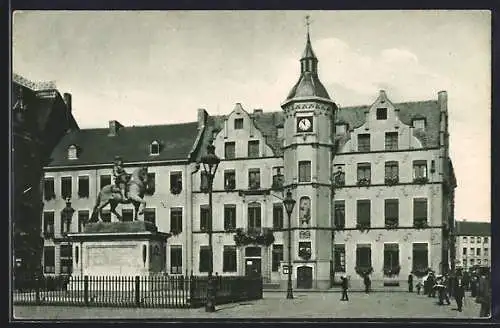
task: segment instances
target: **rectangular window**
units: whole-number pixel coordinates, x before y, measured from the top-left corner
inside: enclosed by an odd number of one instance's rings
[[[417,226],[427,225],[427,198],[415,198],[413,204],[414,205],[413,209],[414,225]]]
[[[474,243],[475,240],[474,237],[471,237],[470,239],[470,243]]]
[[[53,246],[48,246],[44,247],[44,273],[55,273],[55,247]]]
[[[201,205],[200,208],[200,230],[204,231],[208,231],[209,225],[210,215],[210,211],[208,205]]]
[[[255,158],[259,157],[259,152],[260,154],[259,147],[259,141],[257,140],[252,140],[248,142],[248,157],[251,158]]]
[[[299,254],[298,252],[299,257],[305,260],[309,260],[310,259],[312,255],[312,251],[311,242],[299,242]]]
[[[235,157],[235,142],[226,142],[225,145],[225,159],[234,159]]]
[[[283,245],[280,245],[274,244],[272,250],[272,272],[277,272],[279,269],[281,261],[283,261],[284,257],[284,252]]]
[[[249,169],[249,189],[259,189],[260,187],[260,169]]]
[[[476,237],[476,239],[477,243],[481,243],[481,237]]]
[[[134,210],[132,209],[122,209],[122,220],[125,222],[130,222],[134,220]]]
[[[370,150],[370,134],[359,134],[358,137],[358,151],[361,152],[369,152]]]
[[[73,259],[72,258],[72,246],[70,245],[61,245],[60,248],[60,270],[61,274],[71,274],[72,272]]]
[[[284,175],[282,173],[283,167],[273,167],[273,175],[272,188],[275,189],[279,189],[283,188],[284,179]]]
[[[250,203],[248,207],[248,228],[251,229],[260,229],[261,227],[261,207],[259,203]]]
[[[483,243],[488,243],[488,237],[484,237],[483,239]]]
[[[111,213],[109,209],[103,209],[101,215],[101,217],[102,221],[107,222],[111,222]]]
[[[225,170],[224,173],[224,186],[225,190],[233,190],[236,188],[235,171],[236,170]]]
[[[61,195],[63,199],[71,198],[72,194],[72,177],[62,177],[61,180]]]
[[[60,218],[60,222],[61,234],[64,235],[70,232],[71,232],[71,218],[67,218],[63,213],[61,213]]]
[[[223,251],[223,272],[236,272],[237,270],[237,264],[236,247],[234,246],[224,246]]]
[[[238,118],[234,120],[234,128],[235,130],[239,129],[243,129],[243,118]]]
[[[49,177],[45,177],[44,180],[44,197],[46,201],[48,201],[55,198],[54,179],[55,178]]]
[[[345,260],[345,256],[346,254],[345,249],[345,245],[343,244],[336,244],[334,250],[334,261],[335,266],[334,271],[337,272],[344,272],[346,271]]]
[[[366,269],[364,268],[369,268],[372,266],[371,263],[371,245],[367,244],[358,244],[356,250],[356,267]]]
[[[151,196],[155,193],[155,173],[153,172],[149,173],[147,173],[147,180],[148,178],[145,194]]]
[[[171,208],[170,213],[170,231],[175,234],[182,232],[182,223],[183,215],[182,208]]]
[[[358,163],[357,168],[357,178],[358,184],[363,185],[369,185],[371,180],[371,164],[369,163]]]
[[[484,256],[488,256],[488,248],[484,248],[483,253]]]
[[[179,194],[182,190],[182,172],[171,172],[170,175],[170,189],[172,194]]]
[[[467,243],[467,237],[465,236],[462,238],[464,243]]]
[[[144,221],[151,223],[152,225],[156,225],[156,209],[154,208],[145,208],[144,211]]]
[[[429,266],[428,259],[428,244],[426,243],[413,243],[413,255],[412,259],[413,263],[412,264],[413,266],[412,270],[414,271],[418,271],[427,270]]]
[[[47,238],[53,238],[54,236],[54,212],[50,211],[51,212],[45,212],[43,213],[44,217],[44,237]]]
[[[232,230],[236,228],[236,205],[224,205],[224,230],[228,231]]]
[[[465,247],[464,246],[462,254],[465,255],[467,254],[467,248]]]
[[[399,266],[399,245],[395,243],[390,243],[392,244],[384,244],[384,274],[386,275],[390,275],[392,271],[396,270]]]
[[[210,267],[210,257],[211,255],[209,246],[200,246],[199,261],[199,271],[202,272],[208,272]]]
[[[78,178],[78,196],[81,198],[88,198],[89,196],[89,188],[90,190],[89,183],[89,177],[87,176],[81,176],[79,177]]]
[[[387,108],[377,108],[376,115],[377,120],[386,120],[387,118]]]
[[[423,160],[417,160],[413,161],[413,173],[414,181],[417,180],[427,179],[427,161]]]
[[[390,161],[385,163],[385,183],[390,185],[395,184],[399,182],[399,173],[398,162],[394,161]]]
[[[386,132],[385,135],[385,150],[397,150],[398,148],[398,132]]]
[[[182,246],[178,245],[173,245],[171,246],[170,247],[170,270],[171,274],[182,274]]]
[[[284,211],[282,203],[274,203],[273,206],[273,228],[276,229],[282,229],[283,227]]]
[[[476,251],[476,256],[480,256],[481,254],[481,248],[477,248]]]
[[[470,254],[473,255],[474,255],[475,251],[474,252],[474,248],[471,247],[470,250]]]
[[[78,213],[78,232],[83,232],[85,224],[89,221],[89,211],[87,210],[79,210]]]
[[[345,201],[343,200],[337,200],[334,205],[335,213],[334,212],[335,226],[336,228],[341,229],[345,228]]]
[[[394,228],[398,226],[399,222],[399,200],[397,199],[386,199],[385,202],[385,226],[387,227]]]
[[[100,189],[108,185],[111,185],[111,175],[101,175],[100,178]]]
[[[311,161],[301,161],[300,160],[298,170],[299,168],[299,182],[311,182]]]
[[[470,264],[472,267],[475,263],[474,259],[470,259]]]
[[[371,222],[370,213],[370,200],[357,200],[357,225],[361,226],[362,227],[370,227],[370,220]]]

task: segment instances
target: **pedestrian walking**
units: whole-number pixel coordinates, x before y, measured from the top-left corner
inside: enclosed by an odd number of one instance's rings
[[[480,311],[480,317],[489,317],[491,308],[491,286],[489,277],[489,273],[483,271],[479,280],[478,287],[478,297],[477,302],[481,304]]]
[[[477,297],[478,281],[478,277],[474,274],[471,278],[470,285],[471,293],[471,297]]]
[[[423,285],[421,281],[418,281],[416,285],[417,294],[420,295],[420,292]]]
[[[364,276],[364,280],[365,292],[366,293],[368,294],[371,288],[371,281],[368,273],[367,272]]]
[[[436,277],[435,277],[433,272],[431,271],[427,279],[429,291],[428,289],[428,297],[435,297],[436,295],[436,290],[435,285],[436,281]]]
[[[455,280],[454,289],[454,296],[457,304],[457,308],[459,312],[462,312],[463,302],[463,301],[465,294],[465,280],[462,275],[459,271]]]
[[[413,275],[410,273],[408,277],[408,290],[411,294],[413,291]]]
[[[342,296],[341,301],[348,301],[348,292],[347,294],[348,286],[348,281],[346,276],[343,276],[341,277],[342,281],[341,285],[342,289]]]

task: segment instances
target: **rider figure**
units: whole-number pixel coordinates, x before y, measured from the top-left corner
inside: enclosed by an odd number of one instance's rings
[[[124,200],[126,199],[125,192],[128,174],[126,172],[123,167],[123,161],[121,157],[119,156],[115,156],[115,160],[113,170],[113,174],[115,179],[115,183],[118,188],[119,188],[121,195]]]

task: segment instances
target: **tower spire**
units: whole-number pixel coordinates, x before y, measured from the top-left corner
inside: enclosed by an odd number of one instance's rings
[[[307,36],[307,40],[309,43],[310,39],[309,35],[310,29],[310,17],[311,16],[307,15],[305,17],[306,22]]]
[[[309,15],[305,16],[306,32],[307,30],[306,39],[306,46],[301,59],[301,74],[308,72],[313,74],[317,74],[317,59],[312,49],[310,37],[310,24],[311,24]]]

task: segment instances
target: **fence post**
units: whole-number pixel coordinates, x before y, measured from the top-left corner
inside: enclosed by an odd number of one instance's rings
[[[84,276],[84,301],[85,305],[88,305],[89,303],[89,278],[86,274],[86,276]]]
[[[140,306],[140,278],[139,276],[135,276],[135,302],[136,306]]]
[[[35,290],[36,304],[40,304],[41,303],[40,296],[40,279],[38,275],[37,275],[35,279]]]

